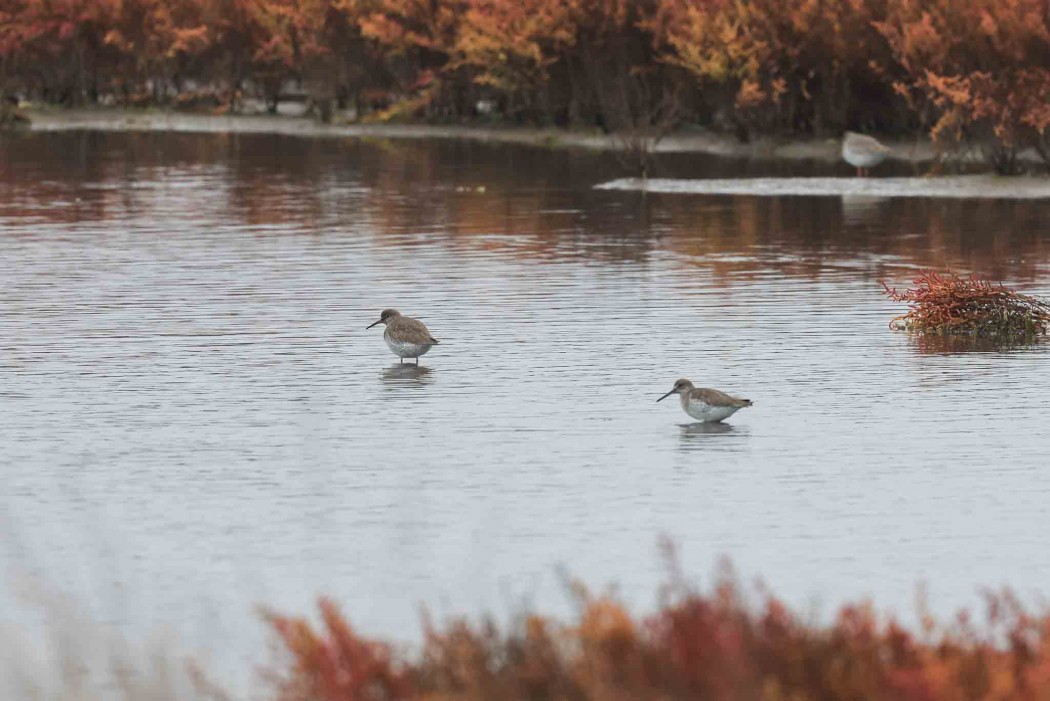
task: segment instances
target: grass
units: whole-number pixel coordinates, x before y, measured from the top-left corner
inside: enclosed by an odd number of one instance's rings
[[[892,301],[908,303],[910,311],[890,321],[891,328],[920,334],[941,335],[961,335],[1005,339],[1030,339],[1038,335],[1045,335],[1050,327],[1050,302],[1009,289],[1002,285],[973,276],[962,277],[951,271],[942,274],[931,270],[924,270],[913,280],[915,287],[900,292],[883,281],[884,292]]]

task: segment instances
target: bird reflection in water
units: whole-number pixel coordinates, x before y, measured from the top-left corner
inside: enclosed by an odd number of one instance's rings
[[[388,389],[409,388],[414,388],[418,389],[432,383],[435,379],[429,367],[405,364],[393,364],[382,371],[382,381]]]
[[[709,441],[735,436],[739,438],[747,434],[747,428],[720,422],[696,422],[687,424],[680,424],[680,449],[686,451],[709,449],[717,445],[722,450],[730,444],[720,440],[716,445]]]
[[[843,223],[849,226],[875,224],[884,220],[883,205],[888,202],[888,198],[880,196],[864,195],[855,195],[843,194],[841,199]]]

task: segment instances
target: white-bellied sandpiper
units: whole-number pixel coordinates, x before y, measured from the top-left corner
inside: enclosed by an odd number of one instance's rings
[[[687,379],[679,379],[670,391],[655,401],[659,402],[673,394],[679,394],[682,407],[686,414],[695,419],[702,422],[718,422],[722,421],[741,409],[752,405],[753,401],[735,397],[718,390],[706,388],[697,388]]]
[[[401,315],[396,309],[386,309],[381,312],[380,319],[367,327],[369,329],[380,323],[385,324],[384,340],[393,353],[400,356],[402,364],[405,358],[415,358],[417,367],[419,362],[419,357],[425,354],[435,345],[439,343],[438,339],[433,338],[425,325],[421,322],[415,319]]]
[[[868,174],[868,169],[878,165],[884,161],[890,152],[889,148],[872,137],[852,132],[846,131],[842,144],[842,156],[845,161],[857,169],[857,175],[862,177]]]

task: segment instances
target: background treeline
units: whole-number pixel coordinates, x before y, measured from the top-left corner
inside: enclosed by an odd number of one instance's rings
[[[981,144],[1004,171],[1014,168],[1017,150],[1033,146],[1046,156],[1050,121],[1050,0],[3,0],[0,4],[0,87],[7,93],[71,106],[102,101],[136,105],[215,106],[237,110],[241,96],[259,96],[274,109],[284,87],[294,81],[327,120],[335,108],[348,108],[360,118],[447,121],[484,117],[529,124],[596,125],[610,131],[663,130],[685,123],[698,123],[748,136],[781,133],[835,135],[846,129],[908,134],[924,128],[944,145]]]

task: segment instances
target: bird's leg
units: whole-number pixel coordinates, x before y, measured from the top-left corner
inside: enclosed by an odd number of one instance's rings
[[[858,166],[857,169],[857,177],[863,177],[863,170],[862,168]]]
[[[417,368],[419,365],[419,360],[418,355],[415,360],[416,360],[416,362],[415,364]]]
[[[399,360],[399,364],[403,364],[403,358],[402,356]]]

